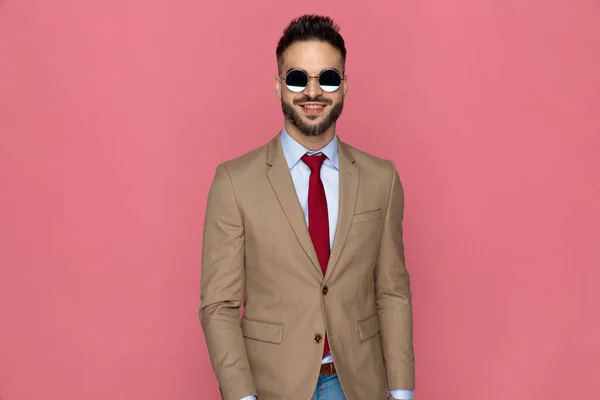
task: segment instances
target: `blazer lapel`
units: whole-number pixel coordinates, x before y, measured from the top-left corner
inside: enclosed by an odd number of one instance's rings
[[[279,135],[278,135],[267,144],[267,163],[270,167],[266,173],[270,183],[289,222],[299,242],[316,269],[317,273],[322,276],[321,268],[306,224],[305,217],[297,197],[288,166],[282,152]]]
[[[336,231],[327,269],[325,276],[325,281],[329,278],[339,259],[351,226],[357,198],[359,183],[359,172],[354,159],[346,144],[345,144],[338,139],[339,157],[339,184],[340,188],[339,199],[339,213]]]

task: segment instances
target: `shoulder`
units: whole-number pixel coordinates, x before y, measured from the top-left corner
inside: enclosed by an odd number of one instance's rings
[[[265,162],[267,155],[267,150],[270,143],[267,143],[236,156],[219,162],[216,167],[217,174],[226,172],[232,179],[242,179],[257,173],[261,173],[265,171]]]
[[[218,165],[227,169],[230,173],[237,174],[241,173],[248,170],[253,168],[250,168],[255,165],[259,165],[263,166],[265,164],[266,150],[266,144],[259,147],[254,149],[253,149],[233,158],[223,161]]]
[[[404,188],[395,164],[392,160],[383,158],[359,149],[351,145],[344,143],[345,151],[353,158],[361,176],[361,181],[364,181],[369,188],[374,192],[381,191],[390,194],[397,191],[403,196]]]
[[[392,160],[383,158],[357,148],[344,142],[342,145],[349,153],[355,161],[357,165],[361,170],[361,172],[374,173],[379,175],[384,174],[384,175],[396,173],[396,168],[394,163]]]

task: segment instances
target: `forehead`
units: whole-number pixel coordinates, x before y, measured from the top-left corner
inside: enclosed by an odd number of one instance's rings
[[[287,48],[283,54],[283,59],[282,72],[286,72],[294,68],[299,68],[311,74],[317,74],[325,69],[334,68],[342,73],[341,56],[341,52],[328,43],[317,41],[300,41],[294,43]]]

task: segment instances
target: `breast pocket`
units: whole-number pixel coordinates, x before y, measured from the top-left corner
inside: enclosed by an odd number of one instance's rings
[[[353,217],[352,224],[355,224],[369,221],[381,219],[383,213],[383,209],[379,209],[371,211],[363,212],[354,215]]]

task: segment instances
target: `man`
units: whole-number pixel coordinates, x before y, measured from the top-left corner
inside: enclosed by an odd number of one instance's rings
[[[224,400],[291,400],[326,399],[374,400],[387,398],[388,394],[397,399],[411,399],[414,386],[414,360],[412,336],[412,312],[409,276],[405,267],[402,235],[403,189],[393,163],[364,153],[342,142],[336,133],[336,121],[341,114],[348,84],[344,71],[346,55],[345,44],[336,26],[330,18],[310,15],[295,19],[285,30],[277,46],[278,72],[275,77],[275,90],[282,103],[284,127],[268,144],[218,166],[208,197],[204,231],[200,318],[212,364]],[[244,314],[240,321],[239,309],[243,304]]]

